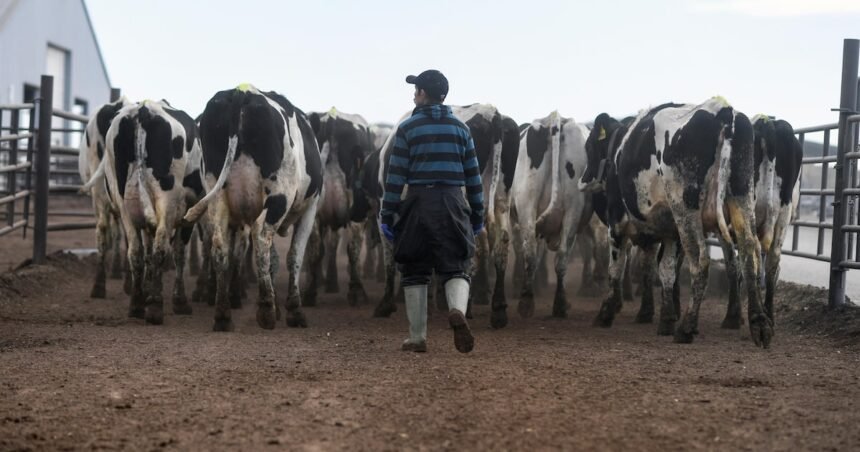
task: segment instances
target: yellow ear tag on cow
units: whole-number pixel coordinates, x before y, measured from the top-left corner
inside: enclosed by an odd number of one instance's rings
[[[604,128],[602,127],[601,126],[599,134],[598,141],[602,141],[602,140],[606,139],[606,132]]]
[[[253,86],[249,83],[243,83],[239,85],[238,85],[236,89],[240,91],[245,92],[249,91],[252,87]]]
[[[331,108],[328,113],[331,117],[336,118],[338,113],[335,107],[331,107]]]

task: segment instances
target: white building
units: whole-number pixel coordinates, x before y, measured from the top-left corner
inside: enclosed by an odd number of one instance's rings
[[[29,102],[37,95],[42,74],[52,75],[54,79],[54,108],[86,115],[93,109],[108,101],[110,94],[110,80],[92,26],[84,0],[0,0],[0,104]]]

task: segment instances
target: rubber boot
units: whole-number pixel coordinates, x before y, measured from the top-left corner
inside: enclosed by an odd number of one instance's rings
[[[449,310],[449,324],[454,332],[454,342],[457,350],[462,353],[468,353],[474,348],[474,339],[470,330],[465,314],[468,306],[469,290],[470,286],[468,281],[462,278],[452,278],[445,283],[445,289]]]
[[[413,285],[404,287],[405,302],[407,315],[410,325],[410,337],[403,342],[401,349],[404,351],[423,352],[427,352],[426,341],[427,319],[427,301],[428,285]]]

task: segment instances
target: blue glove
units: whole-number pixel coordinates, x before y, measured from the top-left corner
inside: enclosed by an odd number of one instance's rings
[[[380,227],[381,231],[383,235],[389,242],[393,242],[395,239],[395,235],[393,229],[388,224],[382,223]]]
[[[482,230],[483,230],[484,226],[485,225],[481,222],[482,223],[472,224],[472,229],[475,236],[479,235]]]

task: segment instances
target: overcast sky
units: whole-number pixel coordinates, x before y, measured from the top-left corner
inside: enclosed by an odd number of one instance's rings
[[[723,95],[740,111],[776,115],[799,127],[837,121],[830,108],[838,106],[843,38],[860,38],[860,0],[710,0],[592,1],[581,5],[571,1],[377,1],[147,0],[86,0],[112,83],[133,100],[163,98],[196,116],[215,92],[249,81],[261,89],[281,92],[304,111],[328,110],[332,105],[342,111],[360,114],[372,122],[393,122],[412,107],[412,88],[404,82],[405,76],[430,68],[440,69],[450,80],[449,104],[491,103],[518,122],[529,122],[554,110],[585,123],[603,111],[619,116],[668,101],[698,103],[714,95]]]

